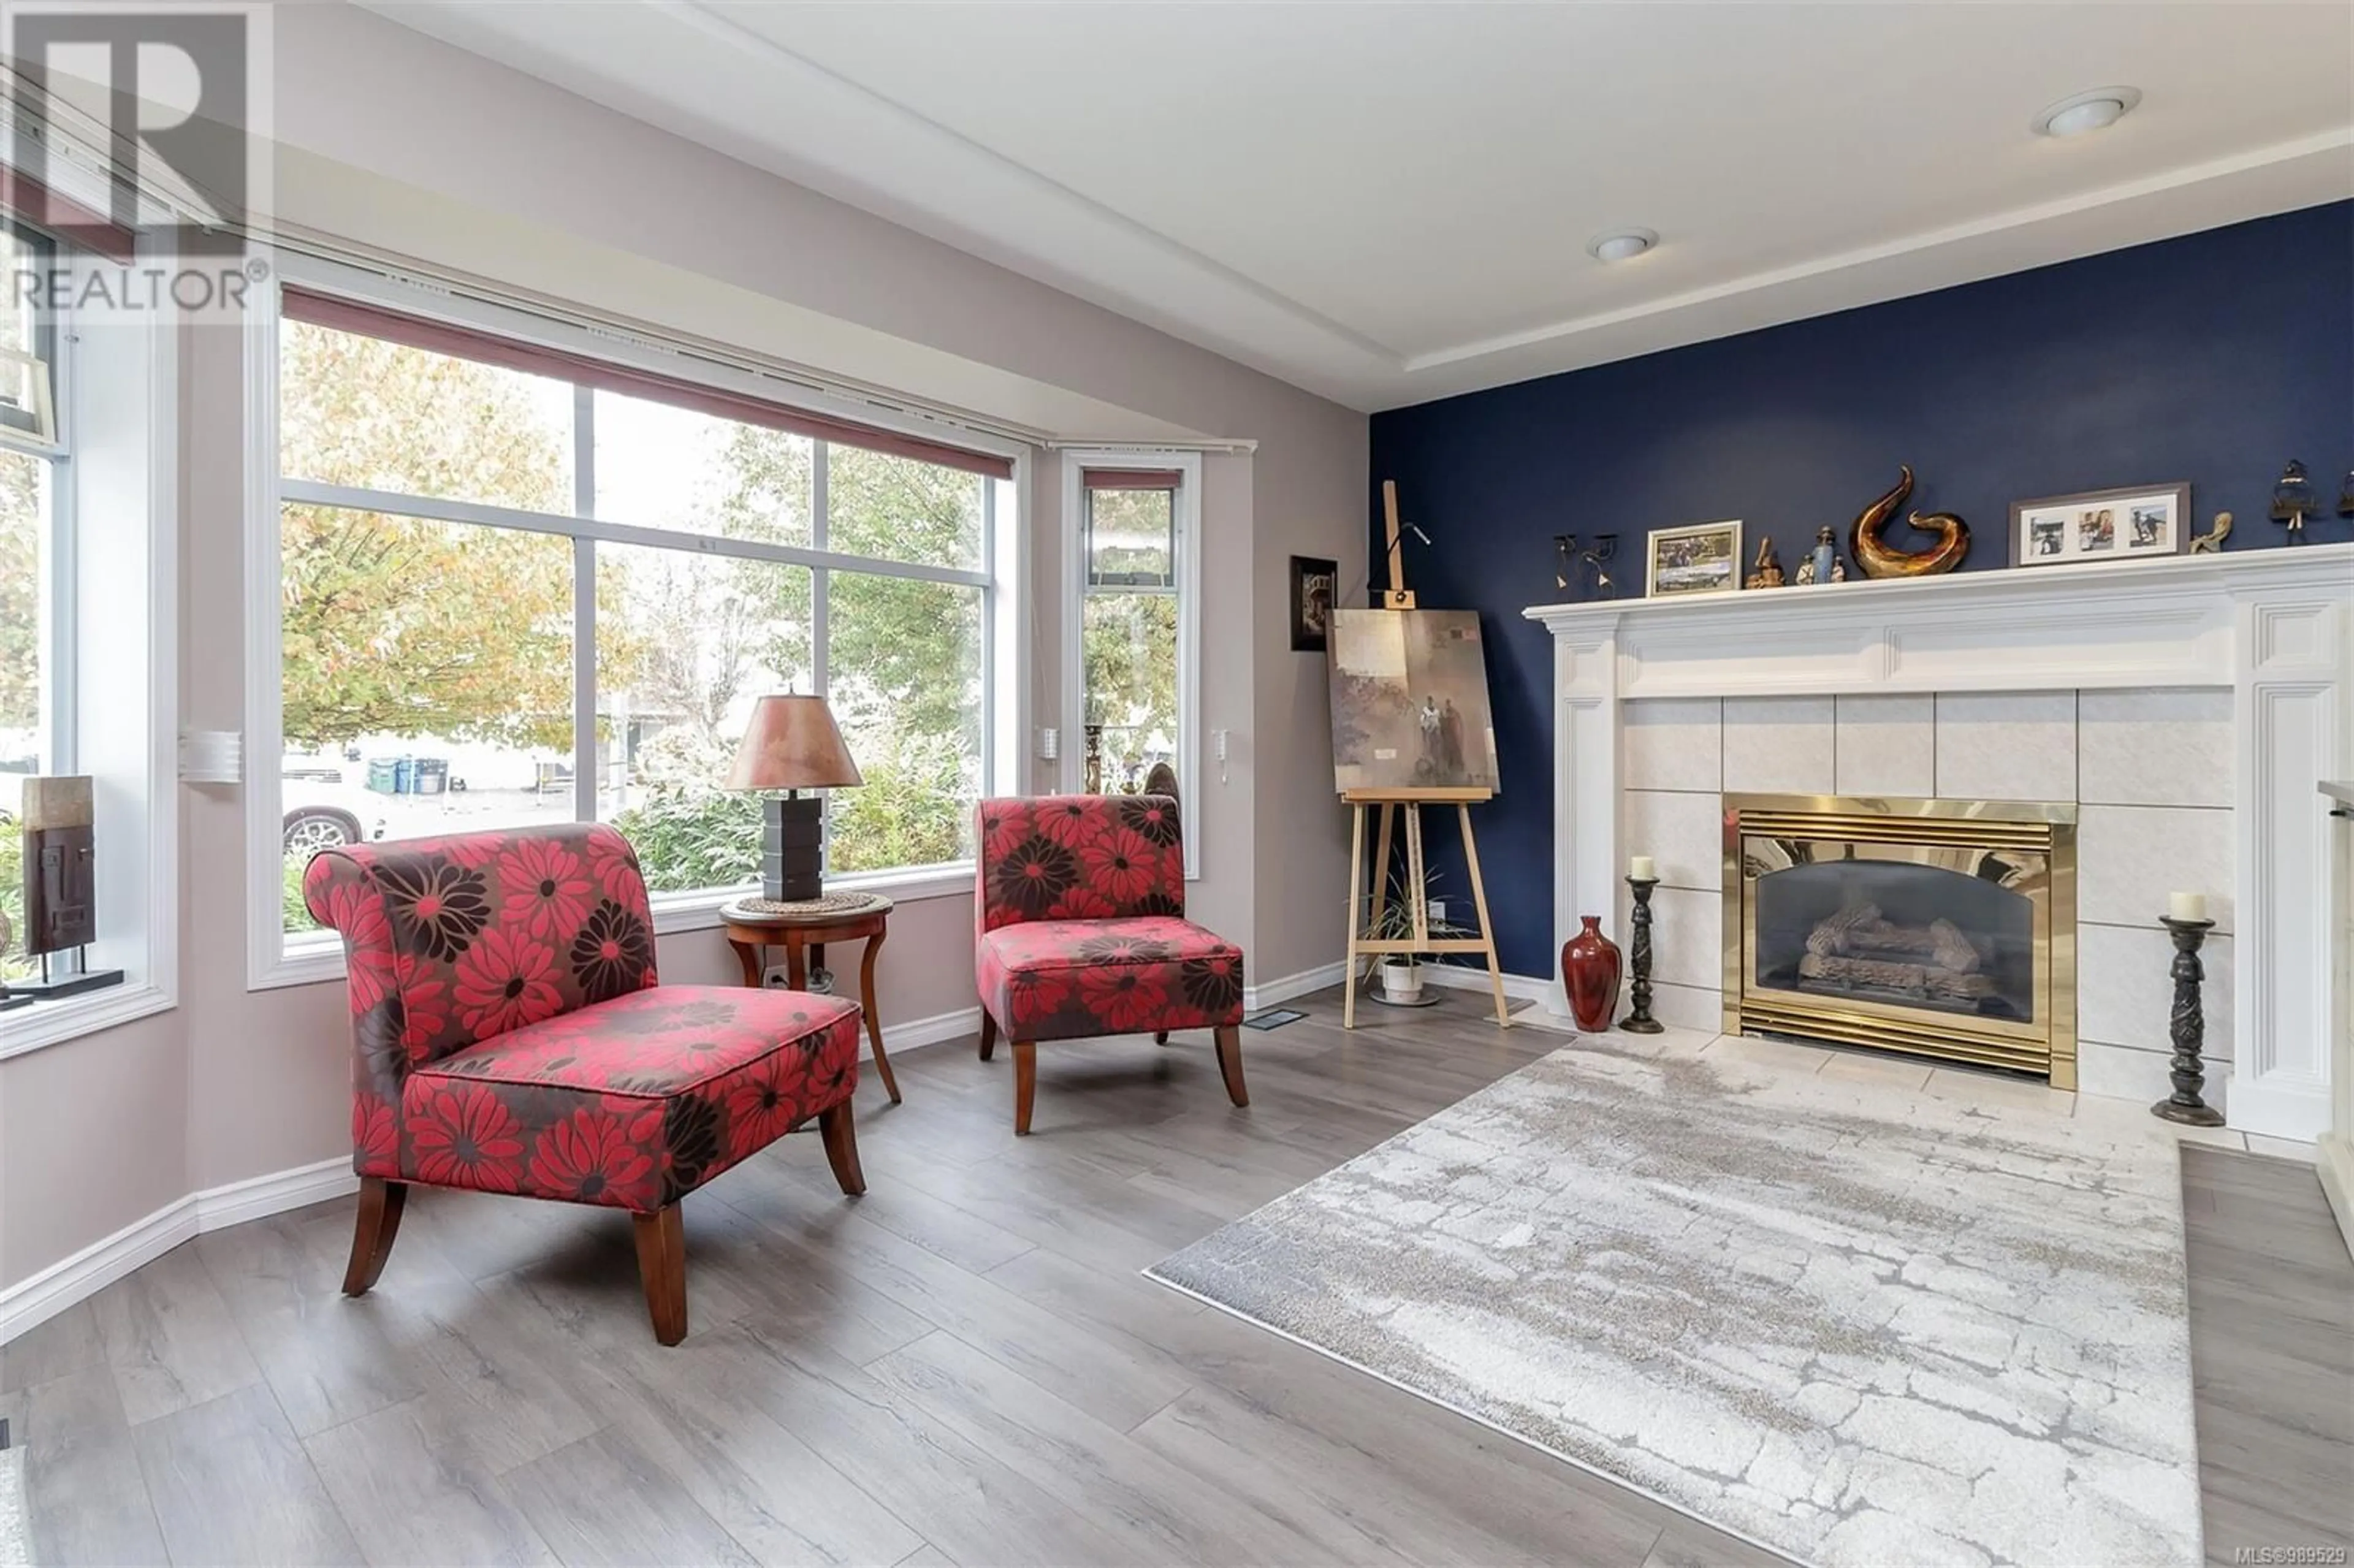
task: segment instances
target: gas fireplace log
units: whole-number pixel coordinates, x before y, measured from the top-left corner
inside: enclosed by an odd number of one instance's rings
[[[1977,973],[1959,973],[1926,965],[1892,962],[1884,960],[1811,953],[1799,959],[1799,976],[1825,984],[1897,991],[1974,1001],[1994,995],[1997,990],[1991,979]]]

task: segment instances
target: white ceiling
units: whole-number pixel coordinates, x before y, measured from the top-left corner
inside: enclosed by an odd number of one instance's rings
[[[2354,6],[2254,4],[1479,5],[1469,4],[777,4],[770,0],[541,0],[535,4],[377,0],[386,15],[1355,407],[1374,409],[1473,389],[2354,195]],[[2077,90],[2119,83],[2142,89],[2141,107],[2110,131],[2063,142],[2030,133],[2036,111]],[[1612,268],[1586,256],[1593,236],[1626,225],[1659,232],[1655,253]]]

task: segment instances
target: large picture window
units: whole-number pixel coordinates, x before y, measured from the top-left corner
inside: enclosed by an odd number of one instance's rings
[[[278,900],[284,954],[328,946],[302,908],[299,878],[311,853],[334,843],[595,817],[631,837],[660,905],[705,906],[757,878],[761,832],[758,799],[719,788],[756,698],[787,689],[826,694],[865,781],[829,798],[828,874],[839,879],[944,870],[970,861],[972,807],[993,780],[987,694],[1000,598],[995,541],[1015,520],[1014,459],[762,403],[725,384],[678,379],[332,294],[287,289],[276,341],[279,714]]]

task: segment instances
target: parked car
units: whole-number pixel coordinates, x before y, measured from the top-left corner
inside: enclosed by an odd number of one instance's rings
[[[281,768],[282,844],[285,854],[307,856],[321,850],[385,837],[387,823],[379,803],[359,782],[354,770],[313,759],[288,757]]]

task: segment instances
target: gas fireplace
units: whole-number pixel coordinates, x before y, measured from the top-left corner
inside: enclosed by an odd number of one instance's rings
[[[2073,805],[1940,800],[1725,794],[1723,1024],[1726,1033],[1789,1034],[2017,1070],[2047,1077],[2055,1088],[2075,1087],[2075,809]]]

